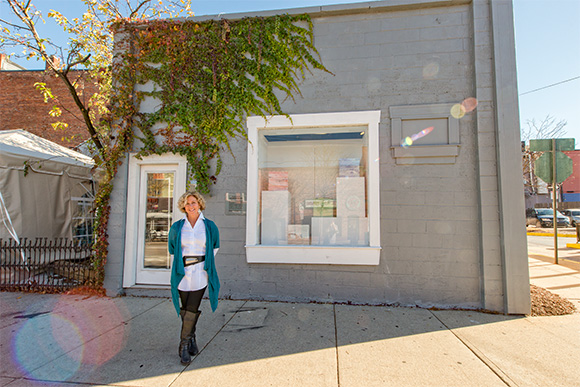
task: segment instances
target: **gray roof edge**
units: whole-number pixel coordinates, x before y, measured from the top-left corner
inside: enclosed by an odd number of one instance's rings
[[[236,20],[248,17],[266,17],[283,14],[295,15],[304,14],[308,14],[312,17],[321,17],[334,15],[364,13],[404,9],[430,8],[435,7],[460,5],[471,3],[473,0],[383,0],[381,1],[372,1],[357,3],[340,4],[295,8],[237,13],[222,13],[215,15],[206,15],[196,16],[189,18],[182,18],[174,19],[179,21],[188,20],[197,21],[218,20],[223,19]]]

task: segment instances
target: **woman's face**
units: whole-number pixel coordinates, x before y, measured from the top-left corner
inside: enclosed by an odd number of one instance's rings
[[[196,198],[192,196],[188,196],[186,201],[185,206],[186,213],[189,215],[194,215],[198,214],[200,210],[200,206]]]

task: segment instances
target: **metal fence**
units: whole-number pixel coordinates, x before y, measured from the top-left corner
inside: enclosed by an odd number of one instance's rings
[[[567,209],[576,208],[580,208],[580,202],[557,202],[557,210],[560,211]],[[533,207],[538,208],[552,208],[552,203],[551,201],[548,203],[538,203]]]
[[[46,238],[40,238],[30,239],[24,238],[19,241],[11,239],[6,240],[0,239],[0,290],[25,291],[42,291],[56,293],[80,286],[93,284],[96,279],[96,272],[91,265],[92,250],[89,244],[64,238],[50,240]]]

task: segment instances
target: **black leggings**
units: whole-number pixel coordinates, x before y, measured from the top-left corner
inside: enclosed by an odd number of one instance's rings
[[[186,310],[194,313],[199,311],[199,307],[203,296],[207,287],[203,288],[203,289],[195,291],[179,291],[179,294],[181,302],[181,306],[182,310]]]

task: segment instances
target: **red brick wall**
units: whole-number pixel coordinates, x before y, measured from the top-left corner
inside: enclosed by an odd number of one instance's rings
[[[0,130],[24,129],[34,134],[67,147],[74,147],[89,138],[87,130],[81,115],[63,81],[45,71],[0,71]],[[81,78],[87,74],[82,71],[74,71],[72,80],[79,76],[83,91],[81,98],[86,103],[97,88],[92,83],[86,82]],[[33,86],[37,82],[45,82],[62,104],[57,104],[53,99],[45,103],[42,94]],[[54,105],[59,106],[63,112],[60,118],[49,117],[48,113]],[[66,131],[53,129],[50,124],[57,121],[67,122],[69,126]],[[73,137],[71,141],[64,139]]]
[[[575,150],[573,151],[565,151],[564,153],[570,157],[573,161],[573,172],[571,176],[567,179],[566,179],[562,185],[562,193],[580,193],[580,150]]]

